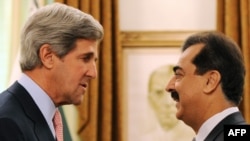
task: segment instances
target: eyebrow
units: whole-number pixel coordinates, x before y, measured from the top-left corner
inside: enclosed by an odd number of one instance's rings
[[[174,73],[175,72],[178,70],[184,70],[179,66],[174,66],[173,69]]]
[[[86,52],[88,53],[84,53],[83,56],[92,56],[90,57],[94,56],[94,53],[93,52]]]
[[[94,55],[94,52],[88,52],[84,53],[78,56],[82,57],[87,56],[88,57],[95,58],[95,61],[99,60],[97,59],[99,58]]]

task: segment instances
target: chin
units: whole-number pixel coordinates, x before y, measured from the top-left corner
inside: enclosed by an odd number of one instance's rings
[[[83,101],[83,96],[81,96],[81,97],[72,101],[72,104],[76,105],[80,105]]]

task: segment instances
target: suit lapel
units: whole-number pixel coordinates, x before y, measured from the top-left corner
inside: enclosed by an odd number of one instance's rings
[[[220,135],[220,133],[222,133],[224,129],[224,125],[237,124],[237,125],[242,124],[246,124],[246,123],[243,117],[240,112],[236,112],[236,113],[231,114],[225,118],[219,123],[216,126],[209,134],[206,138],[205,141],[210,141],[215,140],[213,139]]]
[[[26,90],[17,82],[15,82],[8,90],[16,97],[22,106],[27,116],[33,121],[35,126],[34,128],[37,138],[41,141],[45,141],[43,140],[50,141],[55,141],[55,140],[47,123],[40,110],[32,98]]]

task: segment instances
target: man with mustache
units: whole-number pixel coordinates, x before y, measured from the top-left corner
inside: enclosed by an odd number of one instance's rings
[[[149,77],[148,86],[148,96],[147,94],[148,102],[150,109],[148,110],[152,109],[157,122],[153,122],[153,118],[149,118],[150,115],[147,115],[148,123],[152,123],[153,124],[150,129],[145,135],[142,141],[167,141],[165,140],[174,141],[180,141],[191,140],[194,135],[194,133],[192,129],[176,118],[175,113],[176,113],[175,102],[172,100],[171,95],[165,93],[168,93],[164,90],[166,84],[169,80],[173,74],[172,70],[173,66],[169,64],[167,65],[160,66],[153,70]]]
[[[171,96],[176,102],[177,111],[176,116],[179,119],[183,121],[195,131],[196,135],[196,141],[224,141],[223,129],[224,131],[224,125],[239,125],[246,124],[246,122],[238,108],[238,106],[242,99],[244,82],[245,72],[245,68],[241,51],[237,44],[234,41],[222,34],[217,32],[201,32],[193,35],[187,38],[182,47],[182,53],[174,70],[175,75],[171,78],[166,87],[166,91],[171,92]]]

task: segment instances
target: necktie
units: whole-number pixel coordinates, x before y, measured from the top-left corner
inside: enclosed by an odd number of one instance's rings
[[[55,128],[56,137],[57,141],[63,141],[63,127],[61,115],[58,109],[57,109],[54,116],[53,120],[54,130]]]

